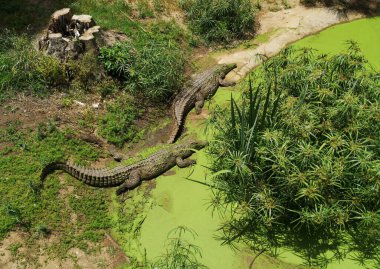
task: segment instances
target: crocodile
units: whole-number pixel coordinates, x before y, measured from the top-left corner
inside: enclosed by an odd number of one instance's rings
[[[174,120],[174,125],[168,141],[169,144],[174,143],[181,134],[187,114],[195,107],[196,113],[200,114],[204,104],[205,99],[212,97],[220,86],[226,87],[234,85],[236,83],[230,83],[223,81],[228,73],[237,67],[236,64],[219,64],[201,73],[196,74],[186,83],[182,91],[174,99],[172,107],[172,112]]]
[[[203,148],[209,144],[205,141],[190,140],[186,142],[161,150],[138,162],[127,166],[121,166],[111,169],[107,168],[97,169],[81,167],[70,162],[53,162],[44,167],[41,173],[40,179],[42,184],[44,182],[45,178],[56,170],[62,170],[79,180],[88,185],[102,188],[119,186],[115,193],[119,195],[130,189],[137,187],[143,180],[149,180],[155,178],[169,170],[176,165],[181,168],[183,168],[195,164],[194,160],[188,159],[195,151]]]

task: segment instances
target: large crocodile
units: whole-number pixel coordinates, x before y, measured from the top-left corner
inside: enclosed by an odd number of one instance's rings
[[[226,75],[231,71],[236,68],[236,64],[219,64],[199,74],[194,75],[191,80],[186,83],[183,89],[176,97],[173,103],[172,110],[174,120],[174,124],[168,143],[174,143],[181,133],[187,114],[195,107],[197,114],[200,114],[204,104],[205,99],[209,98],[215,94],[219,86],[223,86],[225,87],[234,85],[234,83],[228,83],[223,81]]]
[[[48,165],[44,168],[40,177],[42,183],[48,175],[56,170],[62,170],[88,185],[98,187],[109,187],[120,186],[116,192],[118,196],[129,189],[133,189],[140,184],[142,180],[149,180],[155,178],[164,173],[176,165],[181,168],[182,168],[195,164],[194,160],[186,159],[189,157],[197,150],[201,149],[207,145],[208,142],[192,140],[190,141],[161,150],[153,154],[147,158],[134,164],[126,166],[121,166],[111,169],[106,168],[100,169],[94,169],[81,167],[67,162],[55,162]]]

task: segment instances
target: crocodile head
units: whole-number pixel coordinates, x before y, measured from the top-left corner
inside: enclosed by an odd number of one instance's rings
[[[207,146],[208,144],[208,142],[207,141],[197,140],[190,140],[188,143],[188,147],[191,149],[199,150]]]
[[[183,144],[180,144],[175,147],[175,151],[174,151],[177,156],[182,156],[180,157],[186,158],[190,156],[195,152],[193,151],[199,150],[207,146],[208,144],[208,142],[207,141],[203,141],[192,139]]]
[[[237,67],[237,65],[233,63],[234,64],[219,64],[217,67],[217,71],[219,74],[221,79],[224,79],[229,72],[230,72]]]

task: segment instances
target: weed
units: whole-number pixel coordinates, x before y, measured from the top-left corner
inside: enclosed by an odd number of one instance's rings
[[[176,41],[171,39],[174,32],[172,30],[167,32],[169,37],[164,38],[151,34],[142,34],[139,40],[134,42],[128,41],[117,44],[110,48],[101,48],[99,59],[104,63],[105,69],[111,74],[125,81],[125,88],[129,91],[137,95],[141,95],[147,97],[152,101],[158,102],[166,100],[182,86],[184,69],[184,55],[180,47]]]
[[[76,91],[89,91],[97,86],[102,79],[102,68],[97,62],[97,58],[93,55],[89,53],[84,55],[81,60],[73,60],[63,63],[58,59],[52,56],[46,55],[41,52],[35,50],[29,37],[25,35],[18,36],[11,32],[0,32],[0,39],[10,46],[8,48],[0,46],[0,100],[6,99],[19,92],[24,92],[28,94],[47,95],[57,89],[62,90],[72,89]]]
[[[255,24],[255,10],[254,6],[250,0],[235,0],[231,1],[225,0],[220,1],[204,0],[180,0],[180,6],[185,12],[186,17],[193,32],[201,36],[209,43],[227,43],[245,36],[253,31]]]
[[[122,147],[125,142],[135,140],[138,133],[137,129],[134,125],[134,121],[137,119],[141,112],[132,102],[130,98],[123,96],[113,103],[107,104],[107,111],[99,120],[99,126],[100,128],[99,133],[111,143],[115,144],[119,147]]]
[[[131,20],[130,16],[131,12],[131,8],[128,3],[128,1],[120,0],[116,0],[111,2],[107,0],[101,0],[97,1],[89,0],[74,1],[70,6],[75,14],[91,14],[96,21],[96,23],[104,29],[116,29],[121,31],[127,34],[130,34],[139,29],[139,23]]]
[[[154,15],[153,11],[150,6],[149,2],[146,0],[138,0],[137,3],[137,8],[139,16],[139,18],[143,19],[147,18],[151,18],[155,16]]]
[[[22,246],[22,244],[20,243],[12,243],[8,248],[8,249],[13,257],[16,257],[18,253],[18,251]]]
[[[165,11],[165,2],[162,0],[153,0],[153,5],[154,9],[156,12],[161,13]]]
[[[183,226],[179,226],[168,233],[167,237],[166,246],[166,253],[161,256],[156,258],[154,262],[152,263],[151,268],[157,268],[172,269],[181,268],[202,269],[207,269],[207,267],[198,261],[198,257],[202,257],[200,248],[184,239],[184,234],[189,234],[193,239],[197,236],[196,232],[188,228]]]
[[[51,234],[51,230],[46,226],[42,224],[40,224],[35,227],[35,230],[38,235],[39,236],[43,237],[47,237]]]

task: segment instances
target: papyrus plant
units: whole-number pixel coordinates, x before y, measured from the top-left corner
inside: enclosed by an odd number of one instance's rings
[[[367,234],[366,249],[379,250],[380,218],[380,77],[371,69],[355,43],[349,42],[348,51],[332,56],[316,54],[310,49],[286,49],[277,56],[264,62],[262,67],[253,73],[247,91],[239,101],[231,99],[230,108],[220,109],[214,113],[213,124],[216,139],[209,148],[214,161],[212,167],[215,172],[224,171],[213,178],[216,189],[213,206],[229,204],[231,209],[226,223],[221,229],[225,242],[231,242],[235,239],[242,239],[254,247],[272,249],[278,246],[294,247],[312,265],[324,266],[328,262],[320,256],[330,249],[337,255],[340,245],[361,250],[353,240],[358,234]]]

